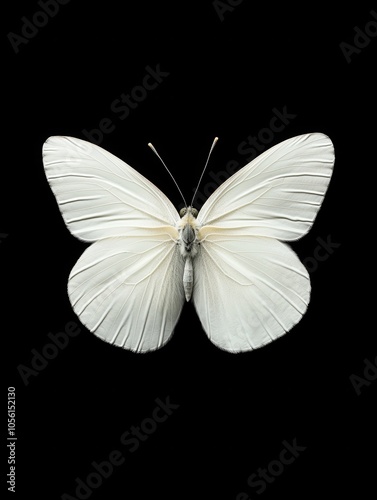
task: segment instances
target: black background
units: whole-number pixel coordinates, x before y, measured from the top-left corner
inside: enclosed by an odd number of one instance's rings
[[[330,9],[327,3],[299,6],[244,1],[225,13],[222,21],[211,2],[100,2],[71,0],[15,54],[6,34],[21,33],[23,15],[30,19],[41,9],[37,2],[13,2],[3,32],[5,55],[3,119],[2,214],[0,247],[3,337],[8,340],[3,355],[8,368],[6,386],[16,386],[17,407],[16,498],[55,499],[66,493],[75,498],[76,478],[84,480],[93,470],[91,463],[107,460],[111,451],[120,450],[126,461],[89,496],[94,499],[202,498],[235,500],[242,491],[251,498],[319,498],[352,494],[359,498],[370,498],[376,467],[376,381],[363,386],[358,396],[350,380],[351,374],[363,376],[364,358],[374,362],[377,352],[372,300],[374,265],[372,208],[376,161],[376,37],[347,62],[339,43],[353,43],[355,25],[362,29],[371,19],[372,4],[346,4]],[[42,143],[51,135],[68,135],[85,138],[81,130],[97,128],[103,117],[112,119],[116,130],[104,136],[101,146],[122,158],[160,187],[177,206],[181,201],[176,188],[146,144],[151,140],[165,160],[188,199],[196,184],[214,135],[220,137],[202,186],[211,181],[208,172],[223,170],[230,159],[243,166],[247,159],[238,152],[238,145],[268,125],[275,108],[297,115],[281,132],[276,133],[270,145],[306,132],[326,132],[334,142],[336,154],[334,174],[322,208],[310,233],[292,246],[302,260],[313,256],[320,237],[341,244],[311,272],[312,298],[307,314],[291,332],[261,350],[235,355],[218,350],[207,338],[191,304],[186,305],[172,340],[158,352],[139,355],[106,344],[85,329],[73,313],[66,292],[67,275],[86,247],[68,232],[44,175],[41,154]],[[25,385],[19,373],[19,365],[31,366],[32,348],[40,352],[49,341],[48,332],[57,333],[71,320],[81,327],[81,333]],[[141,83],[148,65],[170,74],[123,121],[110,110],[111,102]],[[180,405],[133,454],[120,441],[120,435],[152,414],[158,398]],[[246,483],[249,476],[279,457],[284,441],[293,442],[307,448],[260,494]]]

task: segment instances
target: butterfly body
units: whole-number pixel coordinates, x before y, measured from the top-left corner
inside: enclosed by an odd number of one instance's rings
[[[308,271],[288,244],[303,237],[311,228],[324,197],[331,177],[334,160],[334,150],[331,140],[322,133],[309,133],[288,139],[265,151],[229,178],[214,191],[199,211],[189,206],[178,212],[162,191],[129,165],[100,147],[77,138],[58,136],[50,137],[43,146],[43,159],[46,175],[68,228],[75,237],[90,244],[75,264],[68,278],[68,296],[74,311],[86,327],[104,341],[138,353],[160,349],[171,337],[185,302],[191,299],[205,331],[211,342],[221,349],[234,353],[249,351],[263,346],[285,334],[297,324],[305,313],[310,300],[311,285]]]
[[[193,265],[192,260],[196,255],[198,251],[198,247],[199,243],[198,238],[198,230],[199,230],[196,218],[197,212],[193,207],[186,207],[179,212],[184,214],[180,221],[178,226],[179,234],[178,245],[179,243],[180,252],[185,262],[183,274],[183,284],[186,301],[190,300],[192,294],[194,277]]]

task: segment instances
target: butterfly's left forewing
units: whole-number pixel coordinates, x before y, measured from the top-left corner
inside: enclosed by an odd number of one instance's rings
[[[175,226],[179,218],[178,212],[168,198],[154,185],[129,165],[99,146],[77,138],[61,136],[52,136],[43,144],[43,159],[46,176],[57,201],[67,227],[75,237],[86,242],[93,242],[105,237],[124,236],[128,234],[136,234],[141,229],[170,225]]]

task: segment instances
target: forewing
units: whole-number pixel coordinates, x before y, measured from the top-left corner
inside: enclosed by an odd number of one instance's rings
[[[235,238],[233,234],[224,230],[222,234],[216,233],[207,236],[199,247],[199,251],[194,261],[194,280],[193,301],[203,327],[211,341],[220,348],[234,353],[258,348],[281,336],[292,328],[301,318],[305,312],[310,298],[310,281],[307,271],[293,251],[285,244],[272,238],[241,236]]]
[[[43,144],[43,159],[46,175],[67,226],[73,235],[86,242],[92,242],[101,238],[137,234],[140,228],[170,225],[174,226],[179,219],[178,213],[167,197],[155,186],[130,166],[105,150],[91,143],[73,137],[52,136]]]
[[[185,300],[182,283],[183,269],[183,260],[178,247],[169,235],[156,230],[153,235],[150,229],[144,237],[106,238],[92,244],[83,254],[74,267],[69,277],[68,292],[72,306],[82,323],[100,338],[112,344],[137,352],[144,352],[160,348],[168,341],[179,318]]]
[[[289,139],[267,150],[223,183],[204,204],[198,215],[198,223],[202,226],[215,226],[223,228],[232,228],[236,233],[270,237],[286,241],[297,240],[309,231],[321,205],[331,177],[334,160],[334,152],[331,140],[324,134],[314,133],[299,136]]]

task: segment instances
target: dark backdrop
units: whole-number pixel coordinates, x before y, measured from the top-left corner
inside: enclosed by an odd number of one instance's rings
[[[4,29],[3,116],[2,214],[0,247],[3,336],[7,341],[3,354],[8,370],[4,389],[16,387],[16,494],[13,498],[173,499],[182,498],[222,499],[341,497],[346,493],[368,499],[376,469],[375,448],[376,340],[372,301],[374,266],[373,221],[376,120],[375,77],[377,8],[371,4],[349,4],[331,8],[327,3],[296,7],[248,1],[200,2],[99,2],[76,0],[60,3],[43,1],[15,2],[9,7]],[[86,247],[68,232],[44,175],[41,154],[42,143],[51,135],[69,135],[86,139],[84,130],[105,148],[125,160],[163,190],[177,207],[181,202],[177,189],[146,144],[151,140],[165,160],[188,199],[196,185],[214,135],[220,137],[200,191],[210,192],[214,174],[221,176],[232,159],[241,168],[251,154],[240,144],[261,133],[268,146],[305,132],[324,132],[334,141],[336,156],[334,175],[321,210],[310,233],[292,246],[311,271],[312,297],[307,314],[291,332],[265,348],[236,356],[219,350],[207,338],[191,304],[186,305],[172,339],[162,350],[141,356],[104,343],[84,328],[72,311],[65,288],[69,272]],[[270,134],[265,131],[276,112],[289,114],[281,131]],[[156,89],[136,90],[150,70],[159,72]],[[121,95],[131,93],[139,100],[133,109],[120,108]],[[59,336],[62,348],[46,348],[52,337],[66,329],[77,336]],[[129,440],[132,426],[142,428],[140,438]],[[43,352],[52,358],[44,361],[39,356]],[[101,125],[107,133],[92,132]]]

